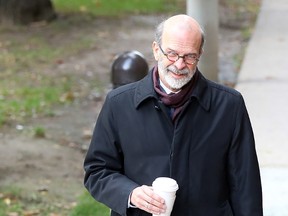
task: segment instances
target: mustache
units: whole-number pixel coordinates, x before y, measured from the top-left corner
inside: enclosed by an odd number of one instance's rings
[[[170,65],[167,69],[167,71],[170,71],[178,75],[184,75],[189,73],[189,69],[187,68],[186,68],[179,70],[176,66],[172,65]]]

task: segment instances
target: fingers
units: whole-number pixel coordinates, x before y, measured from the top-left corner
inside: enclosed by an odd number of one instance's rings
[[[164,199],[159,196],[153,192],[153,190],[149,187],[145,185],[143,185],[133,190],[131,196],[131,203],[137,207],[147,212],[158,215],[165,212],[166,208],[165,202]]]

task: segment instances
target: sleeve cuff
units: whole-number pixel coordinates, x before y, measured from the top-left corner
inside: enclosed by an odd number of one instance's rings
[[[132,192],[131,192],[128,198],[128,206],[127,204],[128,208],[138,208],[132,204],[131,201],[131,196]]]

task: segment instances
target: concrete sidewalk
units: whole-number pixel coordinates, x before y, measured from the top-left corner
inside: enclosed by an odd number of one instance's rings
[[[236,88],[243,94],[251,120],[255,135],[256,145],[261,171],[263,190],[264,212],[264,216],[288,216],[288,110],[288,30],[288,0],[262,0],[262,5],[254,33],[249,43],[239,76]]]

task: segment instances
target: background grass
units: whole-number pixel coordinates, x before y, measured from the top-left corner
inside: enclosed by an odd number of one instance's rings
[[[63,60],[82,52],[91,49],[95,40],[91,35],[79,34],[69,38],[69,33],[73,28],[73,26],[78,26],[99,16],[111,17],[112,16],[122,16],[143,13],[152,13],[175,12],[180,10],[180,5],[183,7],[184,0],[170,0],[168,1],[160,0],[71,0],[52,0],[55,10],[59,16],[66,16],[65,19],[57,19],[48,25],[45,25],[39,28],[31,26],[0,26],[0,128],[4,125],[23,124],[27,119],[38,116],[47,115],[53,115],[53,106],[63,103],[70,103],[78,96],[86,92],[78,92],[82,87],[77,80],[67,71],[66,75],[62,74],[48,74],[44,72],[48,68],[61,64]],[[97,79],[89,81],[97,84]]]
[[[149,13],[155,13],[170,12],[179,8],[179,6],[185,4],[185,0],[120,0],[122,1],[116,0],[105,0],[107,1],[99,0],[53,0],[56,9],[62,12],[67,13],[88,13],[92,15],[101,16],[114,16],[125,15]]]
[[[67,39],[65,43],[58,44],[57,39],[49,38],[54,35],[58,35],[62,31],[67,30],[68,24],[63,25],[62,21],[55,21],[44,30],[37,32],[37,29],[31,29],[30,32],[28,27],[22,27],[18,26],[7,29],[0,27],[0,33],[2,33],[0,37],[0,101],[0,127],[5,124],[8,125],[12,122],[23,123],[28,118],[52,113],[52,106],[58,104],[71,102],[73,97],[65,97],[65,95],[72,95],[77,93],[79,86],[76,78],[68,74],[54,74],[45,72],[50,67],[54,67],[64,59],[81,51],[90,48],[92,41],[84,37],[79,36],[71,39]],[[64,27],[61,31],[59,26]]]
[[[79,197],[79,201],[76,207],[71,211],[70,216],[94,216],[98,215],[105,216],[109,216],[110,211],[107,207],[102,204],[96,202],[86,190],[85,191],[82,196]]]

